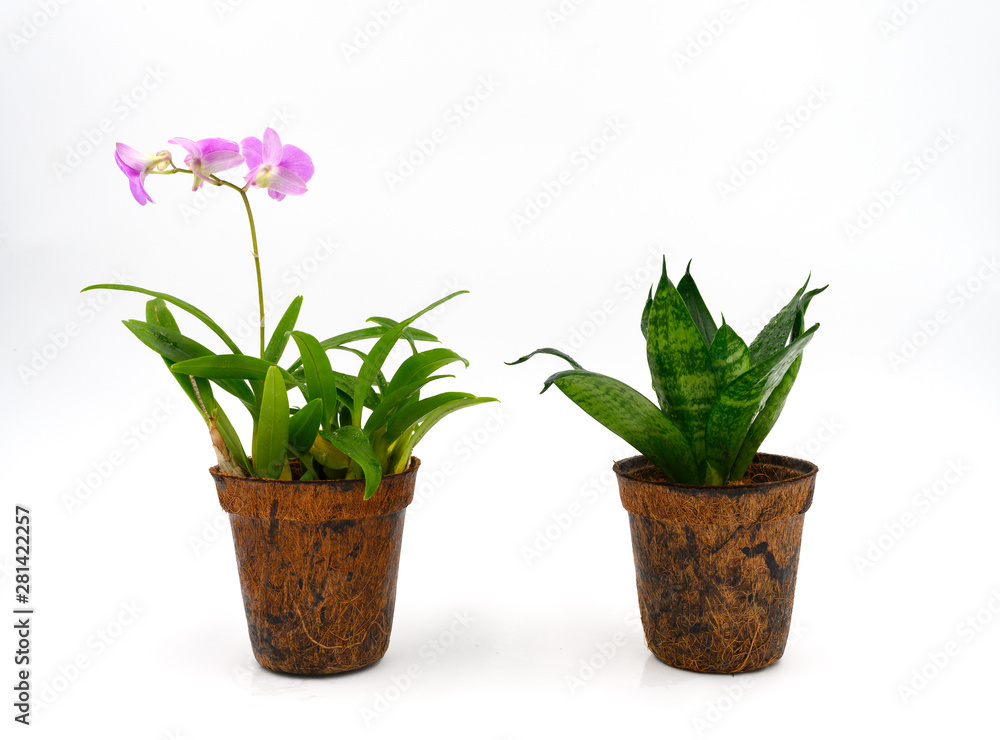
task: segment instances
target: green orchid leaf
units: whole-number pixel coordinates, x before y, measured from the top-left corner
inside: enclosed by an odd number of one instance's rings
[[[746,344],[729,325],[723,322],[723,326],[719,328],[709,349],[709,357],[711,365],[715,373],[717,388],[724,388],[735,379],[750,369],[750,354]]]
[[[300,381],[285,370],[264,360],[248,355],[211,355],[189,359],[172,365],[172,371],[217,380],[244,379],[261,381],[265,380],[271,368],[278,367],[279,375],[288,387],[299,387]]]
[[[593,418],[643,454],[673,481],[683,483],[699,483],[699,472],[690,446],[684,434],[659,408],[643,395],[629,386],[610,377],[582,370],[567,370],[552,376],[546,380],[543,392],[554,385]]]
[[[342,346],[332,348],[334,349],[347,352],[356,356],[362,360],[362,364],[367,360],[368,355],[364,352],[354,347]],[[380,393],[385,393],[388,389],[389,384],[381,370],[376,373],[375,381]]]
[[[288,438],[289,449],[292,456],[300,458],[309,452],[313,445],[320,429],[323,414],[324,404],[322,399],[317,398],[312,400],[292,415],[289,421]]]
[[[418,420],[393,439],[400,439],[402,443],[393,455],[393,473],[403,472],[407,467],[414,448],[427,432],[446,416],[460,409],[486,403],[498,402],[498,399],[487,397],[477,397],[470,394],[438,394],[440,395],[422,400],[407,408],[407,413],[420,404],[433,401],[420,411]]]
[[[713,485],[720,485],[728,479],[735,466],[736,459],[755,417],[764,407],[767,400],[814,335],[820,325],[816,324],[785,348],[774,354],[733,381],[721,392],[710,413],[707,428],[706,458],[708,466],[707,479]]]
[[[352,460],[362,470],[365,480],[364,499],[369,499],[378,489],[383,474],[381,464],[365,432],[357,426],[346,426],[329,432],[325,431],[320,432],[320,436]]]
[[[279,363],[287,345],[289,337],[298,318],[303,300],[303,296],[298,296],[293,299],[276,326],[263,354],[263,360],[275,364]]]
[[[453,375],[435,375],[424,378],[420,378],[407,385],[401,386],[382,397],[373,412],[365,423],[364,428],[366,432],[374,432],[392,420],[395,413],[403,408],[407,403],[412,401],[419,390],[432,381],[445,378],[453,378]]]
[[[311,400],[320,399],[323,403],[322,426],[327,427],[336,416],[338,409],[338,385],[331,366],[329,358],[317,339],[311,335],[300,331],[293,331],[292,336],[302,357],[306,383],[307,398]]]
[[[353,424],[360,427],[364,399],[392,348],[412,322],[442,304],[458,295],[469,292],[464,290],[451,294],[435,302],[388,330],[386,334],[379,339],[368,355],[358,375],[358,380],[354,394],[354,406],[352,416]]]
[[[214,424],[215,428],[224,444],[231,460],[240,467],[247,475],[251,474],[252,469],[244,449],[237,433],[221,406],[216,405],[210,423],[210,427]]]
[[[390,393],[429,376],[434,372],[447,365],[456,362],[462,362],[467,368],[469,364],[467,360],[451,350],[444,348],[435,348],[411,355],[400,365],[389,384],[387,389]]]
[[[175,364],[187,361],[195,361],[216,356],[212,351],[195,341],[166,326],[134,320],[127,320],[122,322],[141,342],[164,358],[173,372],[183,375],[198,375],[187,371],[182,368],[178,370],[174,368]],[[241,400],[255,418],[257,413],[257,404],[253,391],[246,383],[228,379],[215,380],[219,387]]]
[[[769,321],[749,346],[751,365],[756,365],[780,351],[785,347],[794,323],[799,304],[809,282],[808,277],[806,283],[798,290],[790,301]]]
[[[690,273],[691,262],[689,261],[685,274],[676,287],[678,291],[688,309],[694,323],[699,330],[707,347],[711,346],[715,338],[717,327]]]
[[[473,394],[458,392],[446,392],[418,400],[408,405],[398,413],[389,426],[384,438],[391,443],[420,422],[429,414],[442,405],[448,403],[476,398]]]
[[[228,335],[225,331],[204,312],[185,301],[165,293],[149,290],[135,286],[118,284],[96,284],[84,288],[81,292],[100,289],[136,292],[158,298],[171,303],[199,319],[224,341],[233,353],[242,354],[240,348]]]
[[[331,337],[319,343],[324,350],[338,348],[351,342],[369,339],[379,339],[389,331],[391,327],[385,326],[377,326],[373,327],[367,327]],[[427,332],[413,328],[407,328],[406,333],[416,341],[439,342],[437,337]],[[293,371],[301,365],[301,357],[289,367],[289,371]]]
[[[547,354],[559,357],[565,360],[575,369],[583,369],[580,364],[567,354],[554,348],[540,348],[514,361],[504,364],[511,366],[522,363],[534,356],[540,354]]]
[[[705,425],[718,391],[706,344],[679,292],[668,279],[664,260],[663,272],[651,306],[647,331],[647,357],[652,380],[661,408],[681,431],[689,442],[691,451],[697,460],[705,459]]]
[[[258,478],[280,479],[284,470],[289,442],[289,407],[287,393],[280,368],[272,364],[267,371],[263,386],[259,418],[254,439],[253,460]]]

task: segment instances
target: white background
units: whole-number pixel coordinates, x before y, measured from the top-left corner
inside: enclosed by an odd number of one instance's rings
[[[998,4],[984,0],[903,0],[650,2],[407,2],[274,2],[255,0],[96,3],[8,0],[0,24],[3,377],[3,609],[13,606],[13,504],[33,508],[34,694],[33,733],[39,737],[401,737],[410,733],[497,738],[597,736],[743,737],[749,728],[776,737],[961,736],[992,727],[1000,628],[996,542],[998,234]],[[423,324],[472,361],[452,387],[502,398],[503,404],[456,413],[421,444],[420,502],[407,517],[394,628],[388,655],[369,670],[320,680],[287,677],[261,670],[250,653],[230,534],[206,469],[215,462],[203,425],[164,368],[118,321],[143,316],[143,298],[127,294],[79,295],[86,284],[122,279],[179,295],[206,309],[251,349],[255,291],[243,207],[232,192],[190,193],[187,178],[149,178],[154,205],[139,208],[113,161],[114,141],[155,152],[171,137],[260,136],[268,124],[312,155],[317,169],[308,194],[278,203],[254,192],[266,284],[286,301],[304,292],[301,328],[323,337],[357,327],[372,313],[403,318],[454,288],[471,289]],[[645,294],[663,253],[676,279],[689,258],[709,306],[748,339],[809,275],[830,287],[809,309],[821,327],[766,451],[806,457],[820,466],[814,506],[806,519],[794,616],[796,637],[777,666],[745,677],[707,676],[670,669],[649,655],[635,621],[636,597],[628,526],[609,467],[629,449],[555,391],[538,397],[543,378],[563,365],[552,357],[509,369],[501,363],[543,345],[563,346],[584,364],[651,393],[638,323]],[[6,630],[2,684],[13,685],[13,633]],[[443,141],[420,163],[419,143],[439,128]],[[394,188],[388,181],[407,157],[420,164]],[[552,199],[545,188],[565,170],[569,183]],[[392,687],[414,666],[420,675],[402,691]],[[3,723],[12,725],[13,696],[5,694]],[[942,669],[930,661],[954,645]],[[182,328],[211,341],[183,316]]]

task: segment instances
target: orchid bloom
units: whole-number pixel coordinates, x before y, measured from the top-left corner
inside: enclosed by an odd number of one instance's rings
[[[283,200],[286,195],[298,195],[307,192],[306,184],[314,174],[314,166],[310,157],[298,147],[287,145],[282,145],[278,134],[273,128],[265,128],[263,142],[255,137],[244,138],[241,143],[242,153],[250,170],[245,177],[245,184],[267,189],[270,196],[276,200]]]
[[[218,138],[208,138],[195,141],[181,137],[174,137],[169,143],[182,146],[188,153],[184,161],[194,174],[193,191],[197,191],[206,181],[210,181],[214,173],[233,168],[242,163],[245,159],[239,152],[239,147],[236,142]]]
[[[116,146],[115,160],[119,167],[128,177],[131,191],[138,204],[154,203],[144,187],[144,181],[148,173],[156,169],[164,170],[171,162],[171,154],[164,149],[154,154],[144,154],[133,148],[119,142]]]

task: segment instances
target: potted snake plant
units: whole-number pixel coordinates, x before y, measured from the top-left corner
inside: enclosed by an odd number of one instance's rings
[[[641,616],[650,652],[671,666],[703,672],[732,673],[765,667],[782,657],[789,632],[804,514],[812,503],[817,467],[808,461],[757,452],[782,410],[799,371],[803,351],[820,325],[805,328],[805,312],[812,299],[826,288],[807,291],[808,281],[748,346],[724,319],[718,327],[688,270],[676,286],[668,279],[665,262],[655,294],[651,291],[640,320],[657,405],[621,381],[586,370],[564,352],[542,348],[510,364],[518,364],[539,353],[559,356],[572,366],[547,378],[542,392],[554,385],[597,421],[642,453],[614,464],[622,502],[629,516]]]
[[[305,193],[315,170],[311,158],[297,146],[283,145],[274,129],[266,129],[262,138],[249,137],[237,142],[219,138],[169,140],[187,151],[183,167],[175,164],[168,149],[147,155],[119,142],[115,158],[140,206],[152,201],[144,185],[148,176],[186,174],[192,177],[194,191],[204,186],[225,188],[239,194],[248,216],[260,317],[259,353],[245,353],[220,325],[191,303],[166,293],[130,285],[104,284],[85,287],[147,294],[144,320],[126,320],[125,328],[160,357],[204,421],[219,464],[211,469],[222,508],[229,513],[251,644],[256,659],[266,668],[294,674],[328,674],[359,668],[381,659],[388,646],[393,616],[404,515],[412,498],[420,461],[413,456],[414,446],[438,421],[455,410],[494,400],[456,391],[421,397],[427,384],[446,377],[437,371],[465,359],[447,348],[418,349],[417,343],[438,342],[436,337],[411,325],[426,312],[466,291],[455,292],[400,322],[376,316],[370,325],[323,339],[295,328],[303,297],[292,300],[268,337],[265,326],[264,291],[250,192],[265,188],[274,201]],[[218,353],[183,334],[170,306],[207,326],[224,346]],[[217,397],[221,392],[238,401],[253,422],[249,452]],[[411,352],[390,376],[384,367],[392,349],[404,341]],[[361,365],[354,374],[333,369],[328,353],[335,351]],[[244,164],[249,168],[240,184],[217,174]],[[355,345],[366,340],[374,343],[366,352]],[[290,363],[284,358],[294,348],[298,354]]]

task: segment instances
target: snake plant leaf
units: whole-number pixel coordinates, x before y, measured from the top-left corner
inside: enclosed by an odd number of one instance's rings
[[[297,296],[291,302],[276,326],[263,354],[263,359],[268,362],[277,364],[285,350],[290,334],[293,330],[298,318],[303,300],[303,296]]]
[[[805,312],[811,302],[812,298],[826,290],[829,286],[827,286],[809,291],[802,296],[797,309],[795,320],[793,324],[790,341],[793,341],[800,336],[804,328],[804,318]]]
[[[649,315],[652,305],[653,299],[652,288],[651,288],[641,316],[641,332],[644,339],[648,339],[648,325]]]
[[[149,290],[135,286],[119,284],[96,284],[84,288],[81,292],[100,289],[134,292],[158,298],[171,303],[199,319],[224,341],[233,353],[242,354],[238,345],[230,338],[226,332],[203,311],[180,299],[165,293]]]
[[[328,442],[350,458],[363,472],[365,483],[364,499],[370,499],[377,489],[383,474],[381,464],[366,434],[361,428],[352,425],[329,431],[320,431],[320,437]]]
[[[745,343],[723,319],[723,324],[717,331],[709,350],[710,362],[715,373],[717,388],[724,388],[731,382],[750,369],[750,357],[748,348]]]
[[[678,284],[677,289],[689,311],[693,321],[698,328],[704,340],[706,347],[711,347],[718,329],[702,297],[690,272],[691,261],[689,261],[685,274]]]
[[[185,361],[193,361],[215,357],[213,352],[199,343],[172,329],[152,323],[135,320],[127,320],[122,323],[144,344],[167,360],[172,371],[184,375],[197,375],[197,374],[174,369],[175,364]],[[219,379],[215,381],[219,387],[235,396],[246,406],[254,417],[257,413],[257,402],[250,387],[238,379]]]
[[[395,389],[381,398],[373,412],[365,423],[364,428],[366,432],[374,432],[391,420],[394,414],[403,409],[408,404],[414,403],[419,390],[434,380],[455,377],[452,375],[435,375],[419,378],[409,384]]]
[[[338,387],[329,358],[314,336],[300,331],[293,331],[291,335],[295,342],[302,358],[306,384],[306,394],[309,401],[319,399],[323,402],[322,427],[328,427],[338,412]]]
[[[407,319],[390,328],[378,341],[371,350],[358,374],[358,378],[354,396],[354,405],[352,416],[354,426],[360,426],[364,398],[393,347],[412,322],[440,305],[453,298],[469,291],[463,290],[455,292],[436,301]]]
[[[753,367],[723,389],[712,408],[707,424],[706,447],[706,482],[710,485],[720,485],[729,479],[740,450],[755,417],[764,407],[768,398],[780,384],[785,375],[812,338],[820,325],[816,324],[783,349]]]
[[[469,364],[467,360],[451,350],[446,348],[435,348],[413,354],[402,362],[389,383],[388,389],[390,393],[430,375],[437,370],[449,364],[456,362],[462,362],[467,368]]]
[[[663,273],[653,299],[648,321],[647,358],[654,388],[663,411],[681,431],[689,442],[691,451],[696,459],[704,459],[706,422],[717,394],[717,389],[707,347],[703,338],[680,294],[668,278],[664,261]]]
[[[516,365],[524,362],[538,354],[547,354],[559,357],[565,360],[575,369],[583,369],[582,366],[566,353],[553,348],[540,348],[512,362],[504,363],[510,366]]]
[[[700,483],[699,474],[691,448],[684,434],[655,404],[633,388],[613,378],[589,371],[573,369],[554,374],[546,380],[543,391],[554,385],[593,418],[643,454],[674,482],[690,484]]]
[[[289,420],[288,441],[289,451],[293,457],[299,457],[308,453],[314,442],[319,431],[322,419],[324,404],[322,399],[317,398],[310,401],[292,415]]]
[[[793,297],[766,325],[750,345],[750,353],[751,365],[756,365],[771,356],[780,351],[785,347],[794,323],[799,304],[808,285],[810,277]]]
[[[263,386],[259,416],[254,441],[253,460],[258,478],[277,479],[281,477],[285,464],[289,439],[289,407],[287,393],[281,371],[277,366],[271,365],[267,371]]]
[[[414,447],[426,434],[432,428],[445,417],[457,410],[485,403],[499,402],[493,397],[477,397],[470,394],[441,394],[418,402],[412,406],[438,399],[433,409],[422,415],[417,423],[395,438],[402,440],[402,444],[393,452],[393,472],[398,473],[404,471],[408,465]],[[453,395],[463,396],[456,398],[444,398]]]

